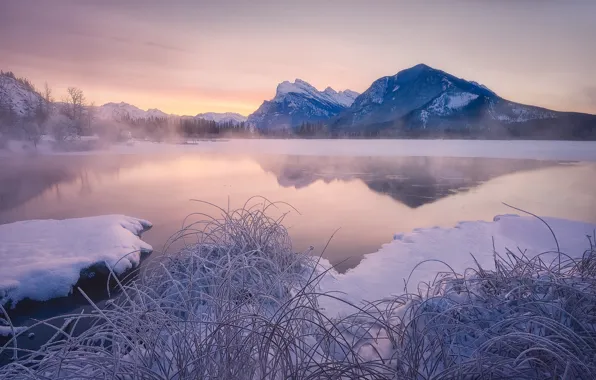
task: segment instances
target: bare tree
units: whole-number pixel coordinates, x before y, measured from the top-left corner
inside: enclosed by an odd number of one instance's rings
[[[93,134],[93,126],[96,116],[96,112],[95,103],[91,102],[86,108],[87,129],[90,134]]]
[[[65,101],[66,105],[66,109],[67,115],[74,123],[75,129],[77,134],[80,135],[83,129],[84,122],[83,118],[86,99],[82,90],[76,87],[69,87],[67,90],[67,97]]]
[[[82,90],[76,87],[69,87],[67,90],[68,97],[67,95],[66,103],[68,104],[69,108],[70,115],[73,120],[81,120],[83,112],[83,109],[85,105],[86,99]]]
[[[52,93],[52,91],[47,82],[45,82],[44,86],[44,90],[43,97],[47,103],[52,103],[54,100]]]

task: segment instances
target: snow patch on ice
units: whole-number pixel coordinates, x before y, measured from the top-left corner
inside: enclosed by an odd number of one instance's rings
[[[506,247],[516,252],[518,247],[525,251],[526,256],[532,257],[540,253],[557,250],[556,243],[547,227],[537,218],[513,215],[499,215],[491,222],[481,221],[461,222],[452,228],[432,228],[418,229],[408,233],[396,234],[393,241],[383,246],[379,251],[365,256],[359,265],[344,274],[339,274],[331,270],[331,275],[324,279],[322,285],[322,291],[337,292],[350,301],[375,300],[404,292],[405,282],[409,278],[408,291],[415,291],[421,281],[431,281],[438,272],[450,271],[449,267],[436,261],[427,262],[417,267],[423,260],[442,260],[460,274],[467,268],[475,266],[472,254],[485,269],[494,269],[493,250],[493,237],[496,252],[503,254]],[[581,257],[589,246],[587,235],[593,235],[596,225],[580,222],[554,218],[544,218],[555,233],[562,252],[576,258]],[[330,300],[323,300],[323,305],[330,314],[348,311],[346,307]],[[548,256],[543,256],[543,260],[548,260]]]
[[[0,304],[5,304],[9,302],[13,305],[26,298],[39,301],[43,301],[68,295],[81,276],[81,271],[96,265],[104,264],[120,275],[140,263],[141,252],[152,252],[152,247],[139,238],[140,234],[151,227],[151,223],[145,220],[119,215],[107,215],[94,217],[60,220],[32,220],[0,225]]]

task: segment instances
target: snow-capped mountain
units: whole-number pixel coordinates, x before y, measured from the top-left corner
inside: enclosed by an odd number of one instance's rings
[[[473,82],[469,82],[455,77],[442,71],[433,69],[423,64],[419,64],[411,68],[401,71],[395,75],[381,78],[377,80],[362,94],[356,99],[350,108],[340,115],[337,121],[339,125],[348,125],[369,124],[394,120],[403,116],[414,110],[427,106],[433,111],[446,114],[456,109],[461,109],[480,96],[493,97],[494,93],[485,87]]]
[[[557,135],[562,137],[596,133],[596,116],[572,113],[558,112],[537,107],[519,104],[503,99],[485,86],[473,81],[467,81],[423,64],[419,64],[396,74],[378,79],[354,101],[352,105],[328,123],[335,132],[341,133],[347,130],[354,131],[382,132],[391,135],[401,135],[442,132],[447,131],[454,133],[470,132],[486,136],[506,136]]]
[[[27,82],[21,79],[17,79],[12,73],[2,73],[0,76],[0,110],[13,112],[19,117],[26,117],[34,115],[36,110],[40,104],[45,104],[45,101],[39,93]]]
[[[314,122],[327,120],[337,115],[352,104],[358,93],[348,90],[338,92],[328,86],[323,92],[318,90],[313,86],[299,78],[294,82],[284,81],[277,86],[276,95],[272,100],[266,101],[252,114],[248,118],[248,123],[258,129],[285,129],[297,126],[304,122]]]
[[[237,113],[228,112],[222,113],[209,112],[207,113],[201,113],[196,115],[195,118],[213,121],[217,123],[225,123],[229,122],[239,124],[246,121],[247,117]]]
[[[96,117],[103,120],[111,120],[120,121],[128,119],[129,120],[133,120],[155,118],[164,118],[170,116],[158,109],[150,109],[146,111],[124,102],[118,103],[107,103],[96,108]]]

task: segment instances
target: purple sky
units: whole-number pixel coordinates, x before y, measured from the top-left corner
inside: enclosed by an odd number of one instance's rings
[[[0,0],[0,69],[27,77],[40,88],[46,80],[60,99],[68,86],[78,86],[84,90],[88,99],[97,103],[125,101],[143,108],[158,108],[167,112],[192,115],[204,111],[252,113],[263,100],[273,97],[278,82],[301,78],[321,89],[330,86],[337,90],[350,89],[362,92],[376,79],[422,62],[461,77],[483,83],[506,99],[555,109],[596,113],[596,1],[572,0],[470,1],[326,0],[277,1],[271,0],[171,0]]]

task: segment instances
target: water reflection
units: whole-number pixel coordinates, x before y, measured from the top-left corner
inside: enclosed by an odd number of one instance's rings
[[[473,159],[410,157],[372,157],[368,158],[271,156],[252,157],[210,154],[202,155],[37,157],[4,163],[0,168],[0,224],[25,219],[78,217],[112,213],[126,214],[151,220],[155,227],[143,237],[158,250],[172,233],[179,229],[185,216],[194,211],[216,216],[217,210],[204,204],[189,202],[190,198],[201,199],[222,206],[238,207],[255,194],[292,204],[300,213],[291,212],[285,220],[297,250],[303,250],[312,245],[320,251],[334,231],[340,228],[324,255],[341,270],[355,266],[364,254],[376,251],[381,245],[390,241],[393,234],[423,227],[450,226],[461,220],[491,220],[495,214],[511,212],[500,202],[507,202],[540,214],[596,222],[596,165],[585,163],[567,164],[528,160]]]
[[[411,208],[419,207],[458,192],[466,191],[492,178],[510,173],[558,165],[554,162],[531,160],[505,160],[482,158],[388,157],[372,157],[360,158],[336,157],[285,156],[275,160],[264,158],[256,159],[263,169],[276,175],[281,186],[299,189],[310,185],[316,181],[321,180],[328,183],[334,180],[348,181],[356,179],[360,180],[375,192],[388,195],[397,201]]]

